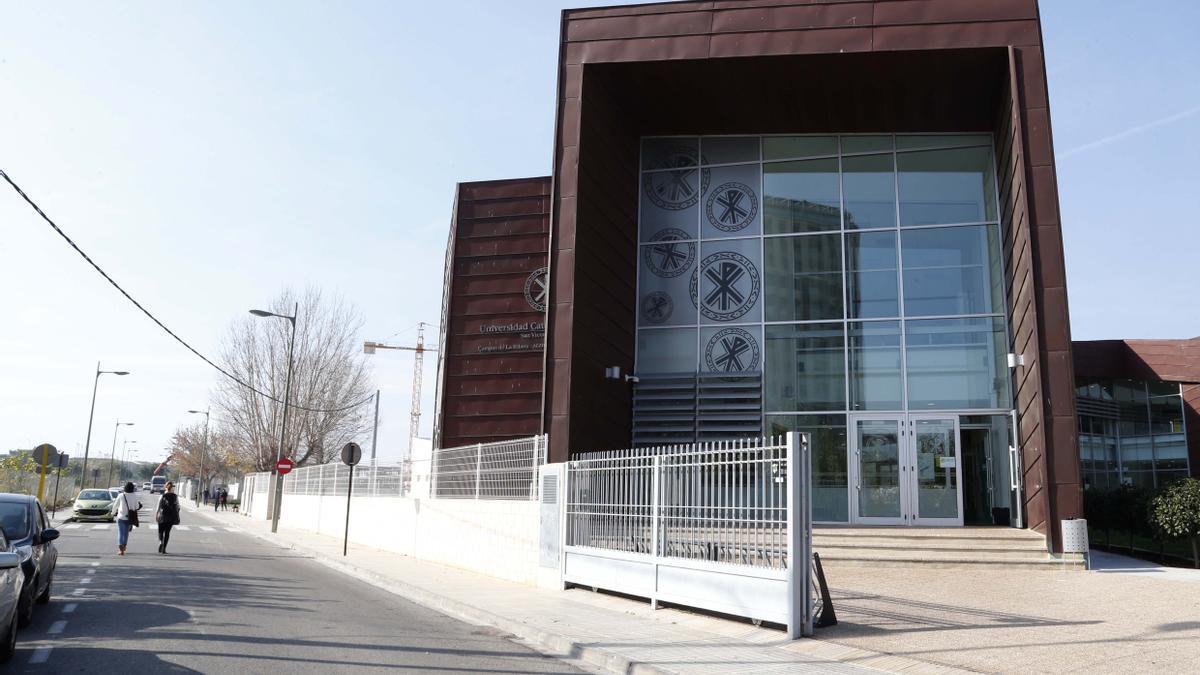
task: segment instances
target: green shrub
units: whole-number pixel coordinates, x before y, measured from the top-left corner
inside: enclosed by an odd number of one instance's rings
[[[1194,567],[1200,568],[1200,480],[1189,478],[1174,482],[1149,501],[1148,516],[1159,534],[1168,539],[1185,539],[1190,541],[1192,547]]]

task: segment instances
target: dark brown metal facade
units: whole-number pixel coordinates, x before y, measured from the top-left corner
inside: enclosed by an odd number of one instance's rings
[[[1183,384],[1184,419],[1191,475],[1200,478],[1200,337],[1184,340],[1119,340],[1079,341],[1072,343],[1076,376],[1086,377],[1173,382]]]
[[[1071,349],[1058,202],[1039,19],[1035,0],[864,0],[824,1],[748,0],[737,2],[685,2],[564,11],[562,22],[550,251],[551,291],[547,338],[544,426],[550,433],[550,461],[562,461],[572,452],[629,445],[631,393],[625,382],[604,380],[604,367],[619,366],[628,373],[634,366],[638,138],[652,134],[994,131],[1002,186],[1013,351],[1024,355],[1025,365],[1014,372],[1014,389],[1024,461],[1027,523],[1059,546],[1058,520],[1082,515],[1081,481],[1076,436]]]
[[[533,435],[540,431],[545,331],[545,295],[549,218],[550,177],[465,183],[458,185],[447,253],[439,359],[439,386],[436,442],[440,448]]]

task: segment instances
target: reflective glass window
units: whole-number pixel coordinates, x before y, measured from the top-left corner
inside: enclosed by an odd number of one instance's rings
[[[1003,318],[970,318],[964,319],[910,320],[905,322],[908,401],[910,410],[936,409],[1001,408],[1009,406],[1006,339]]]
[[[901,342],[900,325],[898,321],[878,322],[853,322],[849,324],[848,339],[849,382],[851,409],[858,411],[889,410],[903,410]]]
[[[701,201],[701,233],[703,239],[755,236],[761,234],[762,207],[761,194],[761,170],[758,163],[716,167],[709,169],[708,188]]]
[[[759,137],[704,137],[701,141],[701,152],[702,162],[708,164],[716,164],[746,162],[757,162],[759,158]]]
[[[896,136],[896,147],[898,151],[921,149],[927,149],[976,145],[991,146],[992,140],[988,134],[905,134]]]
[[[867,135],[855,136],[842,136],[842,150],[843,154],[866,153],[874,153],[891,152],[893,148],[892,137],[888,135]]]
[[[767,234],[779,234],[837,230],[841,228],[841,202],[837,158],[800,161],[763,164],[764,202],[764,229]]]
[[[844,157],[842,161],[842,183],[846,229],[890,228],[896,226],[896,185],[892,153],[887,154]]]
[[[896,232],[869,232],[865,233],[848,233],[845,237],[848,316],[853,319],[898,317],[900,313]]]
[[[841,322],[824,324],[766,325],[766,353],[768,366],[764,373],[766,396],[766,411],[771,412],[845,410],[845,379],[844,330]]]
[[[697,311],[691,296],[691,286],[697,270],[699,244],[694,241],[667,239],[649,244],[639,246],[639,287],[638,326],[696,325]]]
[[[990,147],[898,153],[900,223],[902,226],[986,222],[996,221],[994,169]]]
[[[791,431],[807,432],[810,436],[812,483],[812,506],[813,520],[820,522],[847,522],[849,518],[846,419],[845,415],[771,415],[767,417],[768,434],[774,436]]]
[[[692,374],[697,373],[697,328],[673,328],[671,329],[638,330],[638,339],[637,372],[641,374],[665,374],[669,373]]]
[[[774,321],[841,319],[843,315],[841,234],[788,237],[773,237],[764,240],[764,252],[767,263],[767,301],[766,320]]]
[[[996,226],[966,226],[907,230],[901,233],[901,254],[903,262],[904,312],[906,316],[928,316],[997,313],[1003,311],[1000,260],[1001,251]]]
[[[701,245],[701,259],[695,296],[700,314],[701,323],[741,323],[760,322],[763,316],[762,309],[763,282],[761,270],[761,238],[703,241]]]
[[[652,170],[690,166],[695,166],[699,163],[698,146],[698,139],[694,137],[665,137],[661,138],[644,138],[642,145],[642,170]]]
[[[775,137],[764,137],[762,141],[763,160],[794,159],[837,156],[838,151],[838,140],[836,136],[779,136]]]

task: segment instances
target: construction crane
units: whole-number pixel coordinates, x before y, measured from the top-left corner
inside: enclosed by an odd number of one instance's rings
[[[415,346],[391,345],[379,342],[364,341],[364,353],[373,355],[377,349],[405,350],[414,352],[414,364],[410,414],[409,445],[409,457],[412,457],[412,439],[417,436],[421,411],[423,356],[426,351],[436,352],[437,348],[427,347],[424,343],[424,327],[431,325],[420,321],[417,325],[417,337]]]

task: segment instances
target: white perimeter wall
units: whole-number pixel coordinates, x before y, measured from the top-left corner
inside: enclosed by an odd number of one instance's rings
[[[387,497],[354,498],[351,505],[349,538],[353,542],[533,586],[538,580],[539,503],[535,501],[433,499]],[[344,532],[346,496],[309,496],[284,494],[279,521],[286,526],[342,538]],[[256,504],[253,512],[258,517],[260,510]]]

